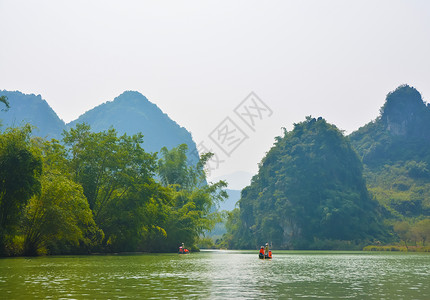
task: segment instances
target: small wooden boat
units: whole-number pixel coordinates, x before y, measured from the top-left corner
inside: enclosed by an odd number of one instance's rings
[[[264,253],[259,253],[259,259],[272,259],[272,251],[270,250],[269,249],[268,253],[262,254]]]
[[[179,247],[178,255],[179,254],[188,254],[191,252],[186,248]]]

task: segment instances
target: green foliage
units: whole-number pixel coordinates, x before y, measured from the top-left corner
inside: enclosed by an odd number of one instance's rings
[[[186,153],[189,147],[185,144],[182,144],[177,147],[169,150],[165,147],[160,150],[161,157],[158,161],[158,168],[157,170],[161,181],[164,186],[175,185],[179,185],[182,189],[186,189],[193,188],[198,182],[194,182],[199,178],[198,177],[194,170],[193,166],[188,166],[187,161],[187,157]]]
[[[179,244],[184,243],[193,249],[200,237],[220,220],[219,214],[215,213],[214,206],[228,196],[223,189],[227,185],[223,181],[207,184],[204,167],[212,154],[204,154],[196,164],[189,166],[186,154],[187,148],[185,144],[170,150],[164,149],[157,165],[156,154],[147,153],[142,147],[143,139],[142,134],[118,136],[114,129],[95,133],[86,124],[79,124],[74,128],[64,132],[63,144],[56,140],[47,141],[41,138],[29,139],[30,127],[8,130],[0,136],[0,164],[2,224],[1,231],[2,253],[9,255],[24,255],[71,253],[85,253],[93,251],[176,251]]]
[[[93,218],[81,186],[75,183],[66,177],[59,174],[47,173],[42,178],[42,190],[39,195],[33,196],[26,208],[23,224],[24,242],[24,255],[36,255],[44,248],[58,248],[53,244],[63,244],[63,246],[68,244],[77,248],[80,243],[85,243],[85,231],[95,226]]]
[[[158,235],[159,239],[153,245],[156,249],[168,249],[171,251],[177,250],[178,245],[184,243],[191,246],[195,245],[201,235],[206,231],[210,231],[220,219],[220,215],[212,210],[219,201],[223,201],[227,196],[226,192],[222,189],[227,185],[223,180],[216,183],[206,184],[206,178],[204,170],[204,166],[213,154],[204,154],[196,165],[192,166],[187,166],[187,158],[185,154],[187,147],[186,145],[181,145],[170,150],[162,149],[158,165],[158,173],[164,186],[170,190],[169,201],[169,207],[163,211],[163,223],[160,227],[165,229],[166,233],[164,236]]]
[[[425,219],[416,223],[412,229],[412,234],[413,238],[417,243],[421,243],[424,246],[426,246],[426,242],[430,240],[430,219]]]
[[[237,240],[229,247],[240,247],[255,248],[267,241],[272,241],[274,246],[281,248],[314,248],[314,240],[361,240],[372,239],[381,234],[381,226],[377,220],[377,205],[369,196],[362,175],[361,163],[348,141],[336,127],[327,123],[324,119],[307,117],[306,121],[296,124],[293,131],[284,133],[284,137],[278,138],[274,146],[262,160],[258,174],[252,179],[252,183],[242,191],[242,197],[240,201],[240,222],[237,217],[237,211],[230,215],[227,224],[231,240]]]
[[[31,127],[27,125],[22,128],[15,128],[9,129],[0,135],[0,255],[6,254],[7,243],[9,242],[8,237],[12,238],[18,226],[22,211],[32,196],[40,192],[40,177],[42,170],[42,161],[40,157],[31,146],[30,139]]]
[[[208,237],[202,237],[198,239],[197,244],[196,244],[199,249],[216,249],[216,247],[212,238]]]
[[[118,137],[114,129],[97,133],[91,132],[89,125],[79,124],[68,132],[64,132],[64,142],[69,147],[71,173],[75,181],[81,184],[97,225],[104,231],[109,246],[114,249],[131,248],[138,247],[131,235],[138,237],[135,231],[141,226],[139,213],[151,196],[144,193],[147,189],[151,190],[151,186],[155,184],[153,177],[155,166],[155,155],[146,153],[140,145],[143,141],[143,137],[140,133],[132,136],[125,135]],[[129,231],[134,227],[134,235]]]
[[[408,243],[412,242],[416,245],[426,246],[426,242],[430,240],[430,219],[424,219],[411,224],[406,221],[402,221],[394,223],[393,229],[408,250]]]

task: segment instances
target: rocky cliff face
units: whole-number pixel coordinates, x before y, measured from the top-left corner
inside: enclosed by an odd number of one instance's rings
[[[407,85],[403,85],[387,95],[386,102],[381,110],[381,120],[385,126],[387,131],[396,136],[422,137],[423,138],[430,137],[430,107],[424,103],[420,94],[416,89]]]
[[[380,115],[376,120],[369,123],[352,133],[349,137],[354,147],[365,165],[370,166],[389,164],[395,161],[422,160],[429,160],[430,150],[430,106],[424,102],[419,92],[414,88],[407,85],[403,85],[387,95],[386,101],[380,111]]]

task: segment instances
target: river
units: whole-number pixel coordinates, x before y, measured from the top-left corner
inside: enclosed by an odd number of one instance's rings
[[[322,251],[274,251],[272,260],[258,260],[258,251],[204,251],[187,255],[168,254],[96,255],[84,256],[60,256],[28,258],[0,258],[0,299],[164,299],[296,299],[300,298],[345,299],[430,299],[430,254],[419,253],[344,252]]]

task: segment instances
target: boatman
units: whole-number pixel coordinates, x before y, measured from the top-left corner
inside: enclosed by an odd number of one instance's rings
[[[269,251],[269,245],[267,242],[265,245],[265,254],[268,255]]]

